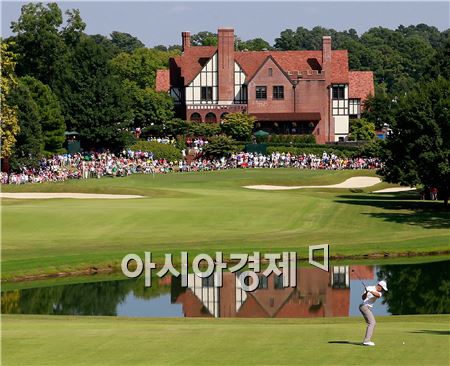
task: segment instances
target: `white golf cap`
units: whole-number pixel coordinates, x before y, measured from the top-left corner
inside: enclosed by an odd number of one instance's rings
[[[384,291],[388,291],[387,285],[385,281],[383,280],[381,281],[379,281],[378,284],[379,285],[383,288]]]

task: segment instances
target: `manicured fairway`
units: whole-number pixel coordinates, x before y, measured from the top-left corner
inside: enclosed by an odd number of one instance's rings
[[[450,212],[443,209],[442,203],[417,201],[413,199],[417,193],[387,194],[371,194],[369,191],[389,187],[383,183],[364,190],[332,189],[316,189],[292,191],[256,191],[244,189],[244,185],[268,184],[287,185],[318,185],[339,183],[352,176],[374,176],[373,171],[301,171],[293,169],[267,170],[263,169],[162,175],[137,175],[126,178],[109,178],[36,185],[2,187],[4,192],[27,191],[58,192],[74,192],[143,195],[147,198],[124,200],[85,200],[65,199],[43,200],[18,200],[4,199],[2,203],[2,278],[8,278],[23,274],[47,273],[96,266],[117,265],[125,253],[151,251],[159,261],[165,253],[175,253],[185,249],[192,255],[201,252],[250,252],[257,249],[263,252],[279,252],[285,249],[295,250],[303,257],[308,256],[307,245],[327,243],[331,244],[331,254],[354,254],[406,252],[426,252],[449,249]]]
[[[449,365],[449,316],[403,316],[379,317],[374,338],[377,347],[364,347],[353,343],[359,342],[365,327],[361,318],[269,319],[144,319],[93,317],[39,316],[3,316],[3,365],[90,365],[297,365],[361,365],[367,362],[371,365]]]

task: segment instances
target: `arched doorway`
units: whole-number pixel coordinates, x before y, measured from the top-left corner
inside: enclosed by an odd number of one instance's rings
[[[213,113],[210,112],[206,114],[205,118],[205,122],[210,123],[216,123],[217,121],[216,115]]]
[[[192,113],[190,117],[190,121],[195,122],[202,122],[202,119],[200,114],[198,113]]]

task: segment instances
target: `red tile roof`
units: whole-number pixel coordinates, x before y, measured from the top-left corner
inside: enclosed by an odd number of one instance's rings
[[[302,71],[313,70],[322,68],[322,50],[316,51],[257,51],[235,52],[235,59],[242,68],[248,77],[251,78],[266,59],[270,56],[286,71]],[[181,84],[181,78],[184,78],[184,85],[188,85],[202,69],[202,68],[213,55],[217,51],[217,47],[207,46],[191,46],[180,56],[174,57],[171,61],[171,85]],[[332,70],[331,83],[349,83],[348,60],[348,54],[347,50],[332,50]],[[180,69],[181,73],[174,77],[176,69]]]
[[[250,79],[267,57],[272,56],[276,62],[280,65],[283,70],[287,72],[304,71],[317,69],[321,70],[322,66],[322,51],[264,51],[242,52],[235,52],[235,59],[241,66]],[[348,83],[348,54],[347,50],[332,50],[332,70],[331,83]]]
[[[362,102],[366,99],[368,95],[374,95],[374,88],[373,71],[349,71],[349,98],[359,98]]]
[[[181,72],[180,77],[184,78],[184,85],[187,85],[196,77],[203,67],[214,54],[217,50],[217,48],[213,46],[192,46],[187,48],[181,56],[177,56],[173,58],[174,63],[180,68]]]
[[[168,69],[164,69],[166,70],[157,70],[156,77],[156,91],[161,92],[165,92],[169,91],[170,87],[170,74]]]

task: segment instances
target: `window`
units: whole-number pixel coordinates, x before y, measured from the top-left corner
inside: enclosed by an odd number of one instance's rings
[[[273,69],[272,68],[268,68],[268,76],[271,77],[273,76]]]
[[[354,116],[359,116],[360,114],[360,99],[349,99],[349,115]]]
[[[273,86],[273,99],[278,99],[276,100],[284,99],[284,86]]]
[[[267,87],[265,86],[256,86],[256,99],[261,99],[259,100],[266,99],[267,99]]]
[[[274,288],[278,290],[278,289],[282,289],[284,288],[283,283],[283,274],[278,275],[280,276],[275,276],[274,281]]]
[[[222,121],[225,119],[228,114],[229,113],[225,112],[221,114],[220,119]]]
[[[345,99],[345,85],[333,85],[332,89],[332,93],[333,99]]]
[[[197,122],[202,122],[202,121],[201,117],[199,113],[193,113],[192,115],[191,113],[190,121]]]
[[[261,275],[260,277],[259,275],[259,280],[258,289],[268,289],[268,277]]]
[[[332,101],[333,115],[348,115],[349,113],[349,106],[348,99],[345,98],[345,93],[346,85],[342,84],[337,84],[332,86]]]
[[[213,99],[213,88],[208,86],[206,87],[201,87],[201,100],[204,101],[212,101]]]
[[[212,274],[208,277],[206,277],[201,279],[202,283],[202,287],[214,287],[214,282],[215,284],[214,278],[214,274]]]
[[[212,123],[218,122],[217,121],[217,119],[215,114],[210,112],[206,114],[205,118],[205,122]]]

